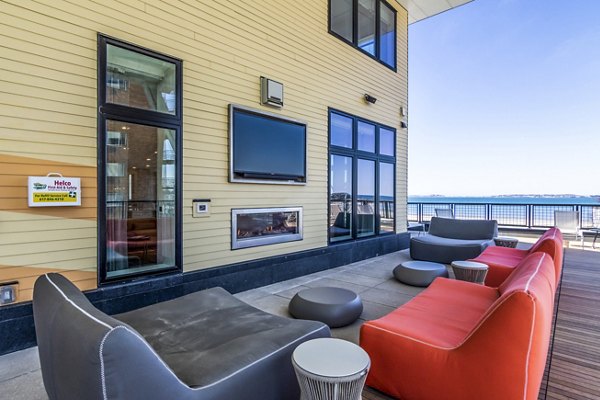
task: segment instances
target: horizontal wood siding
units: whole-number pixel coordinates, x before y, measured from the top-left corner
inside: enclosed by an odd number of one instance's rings
[[[0,9],[0,155],[38,161],[32,164],[20,163],[17,176],[6,171],[15,169],[15,159],[4,162],[0,173],[2,223],[10,221],[0,245],[0,265],[15,267],[37,265],[41,254],[56,246],[79,251],[80,269],[87,269],[96,263],[96,72],[96,36],[98,32],[182,59],[183,69],[184,270],[188,271],[325,246],[327,242],[327,110],[331,107],[397,128],[397,187],[398,231],[404,231],[406,216],[406,179],[407,141],[406,130],[400,129],[399,108],[407,104],[407,14],[393,1],[389,3],[398,8],[398,72],[393,71],[327,33],[327,0],[287,1],[269,0],[254,2],[221,0],[125,1],[4,0]],[[231,102],[303,120],[308,123],[308,183],[304,186],[237,184],[228,183],[228,124],[227,107]],[[301,206],[304,210],[304,241],[230,251],[231,208]],[[27,208],[24,176],[49,172],[83,177],[84,207],[43,213]],[[285,106],[281,111],[259,105],[259,76],[265,76],[284,83]],[[193,198],[212,199],[210,217],[197,219],[190,216]],[[73,256],[53,257],[50,267],[72,264]],[[375,105],[368,105],[362,99],[365,92],[379,99]],[[36,236],[42,223],[51,237]],[[66,164],[58,172],[50,162]],[[82,234],[71,236],[63,231],[74,230]],[[34,237],[40,250],[30,245]]]
[[[97,180],[95,167],[77,165],[43,159],[4,154],[0,154],[0,283],[18,281],[17,301],[26,301],[31,299],[33,284],[38,275],[53,271],[58,271],[73,279],[81,289],[95,288],[97,280],[96,263],[97,236],[96,231]],[[27,176],[44,176],[49,172],[59,172],[66,176],[80,177],[82,184],[82,207],[55,207],[27,208]],[[23,134],[17,140],[25,141],[29,136]],[[27,145],[23,143],[23,148],[27,150]]]

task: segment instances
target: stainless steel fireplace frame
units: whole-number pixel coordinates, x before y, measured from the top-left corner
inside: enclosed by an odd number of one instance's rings
[[[231,209],[231,249],[233,250],[259,246],[303,240],[303,207],[283,207],[279,208],[257,208]],[[296,233],[275,234],[248,238],[238,239],[238,215],[269,213],[279,213],[281,212],[297,212],[297,226]]]

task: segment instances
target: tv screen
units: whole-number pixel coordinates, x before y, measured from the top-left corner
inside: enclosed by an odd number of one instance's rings
[[[263,181],[284,181],[298,183],[306,183],[306,124],[298,121],[237,106],[230,105],[230,133],[232,150],[231,154],[232,158],[231,167],[232,181],[254,180]]]

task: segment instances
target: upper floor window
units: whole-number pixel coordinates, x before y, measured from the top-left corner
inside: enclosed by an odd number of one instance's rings
[[[392,69],[396,70],[396,11],[383,0],[330,0],[329,7],[329,32],[378,60]]]

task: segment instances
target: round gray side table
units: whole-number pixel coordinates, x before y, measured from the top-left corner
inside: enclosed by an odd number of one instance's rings
[[[488,265],[482,263],[470,261],[453,261],[451,265],[456,279],[466,281],[483,284],[488,271]]]
[[[298,380],[301,391],[301,400],[360,400],[362,396],[362,391],[370,365],[370,359],[368,355],[362,348],[348,341],[332,338],[319,338],[302,343],[295,349],[292,355],[292,361]]]
[[[347,289],[332,287],[318,287],[299,291],[292,299],[289,304],[289,310],[290,314],[299,319],[306,319],[320,321],[332,328],[345,326],[355,321],[361,314],[363,310],[363,305],[359,295]]]
[[[425,261],[405,261],[396,267],[393,272],[395,278],[399,281],[408,285],[424,287],[429,286],[436,277],[448,277],[448,272],[446,266],[443,264]]]

